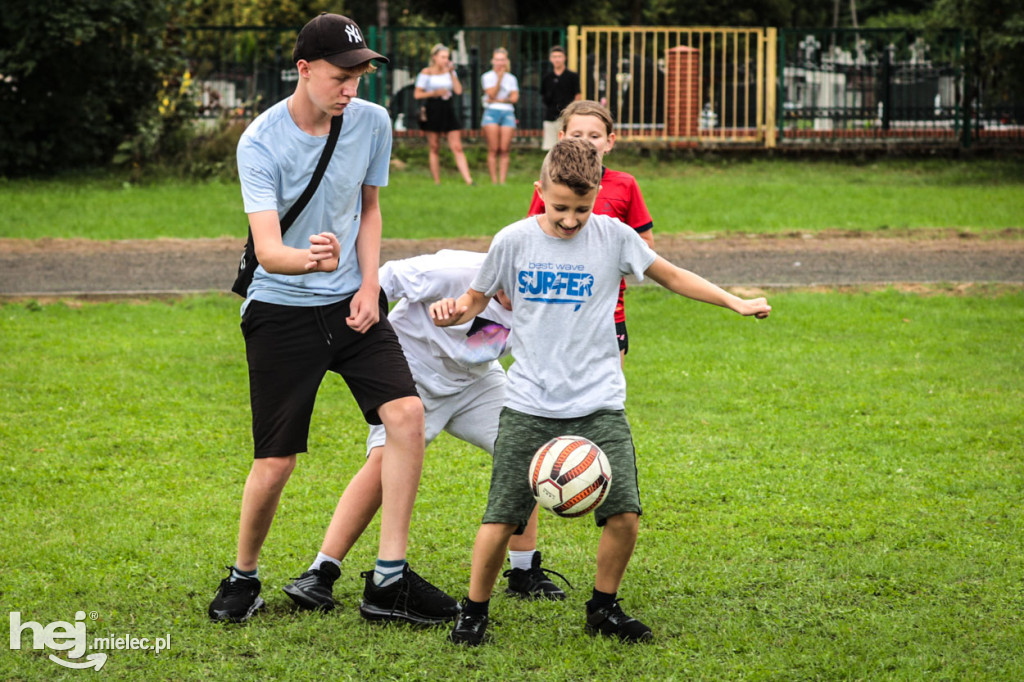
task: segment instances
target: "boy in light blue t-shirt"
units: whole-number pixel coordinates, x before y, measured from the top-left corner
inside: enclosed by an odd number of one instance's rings
[[[483,266],[468,291],[457,299],[445,298],[431,305],[431,315],[439,326],[458,324],[477,315],[498,290],[504,290],[511,300],[515,338],[511,351],[515,359],[508,373],[507,398],[500,419],[487,508],[474,545],[469,592],[449,638],[457,644],[482,644],[488,623],[489,600],[510,536],[522,531],[535,504],[528,482],[527,467],[535,451],[552,437],[569,434],[583,436],[595,442],[607,455],[615,478],[605,501],[595,512],[595,520],[602,529],[593,594],[586,606],[585,629],[590,633],[616,637],[629,643],[651,640],[651,628],[624,613],[616,596],[636,543],[641,509],[632,439],[624,411],[625,387],[612,316],[622,275],[647,276],[675,293],[760,318],[767,317],[771,309],[764,298],[743,300],[656,255],[632,228],[611,217],[591,214],[602,174],[598,150],[588,141],[573,138],[560,141],[546,157],[536,188],[545,204],[545,213],[507,226],[495,236]]]
[[[324,13],[307,23],[298,35],[293,54],[299,79],[294,94],[261,114],[241,136],[237,154],[242,193],[259,264],[241,310],[249,374],[254,460],[243,491],[236,560],[207,610],[212,621],[244,622],[264,605],[256,563],[299,452],[304,454],[317,391],[328,370],[342,375],[369,424],[382,424],[388,429],[376,489],[382,490],[381,530],[376,566],[366,573],[360,612],[367,619],[435,624],[451,620],[459,609],[456,601],[415,574],[406,563],[408,532],[424,456],[424,412],[398,339],[387,320],[387,301],[379,289],[378,272],[382,224],[378,198],[379,187],[387,185],[391,140],[390,118],[383,108],[356,98],[360,77],[373,69],[371,61],[388,62],[383,56],[367,48],[359,27],[347,17]],[[315,195],[283,236],[280,219],[305,190],[324,148],[334,117],[345,116],[336,147]],[[336,559],[322,554],[299,579],[305,589],[328,593],[341,572]]]

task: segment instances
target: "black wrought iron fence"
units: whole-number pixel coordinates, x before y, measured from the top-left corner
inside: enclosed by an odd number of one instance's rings
[[[777,117],[783,142],[826,140],[902,140],[918,142],[959,140],[964,124],[964,50],[962,33],[958,31],[920,32],[898,29],[787,29],[779,32],[780,73]]]

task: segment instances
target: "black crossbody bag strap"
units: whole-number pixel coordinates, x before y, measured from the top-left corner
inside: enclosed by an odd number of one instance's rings
[[[297,200],[290,208],[280,222],[282,237],[309,202],[316,191],[324,175],[336,145],[343,123],[343,114],[332,117],[329,135],[314,172],[306,188]],[[247,291],[258,263],[255,255],[254,242],[250,226],[247,239],[236,277],[231,290],[244,298],[247,297]]]
[[[322,179],[334,151],[342,126],[344,113],[332,118],[330,132],[324,149],[308,185],[302,194],[292,206],[281,221],[281,230],[282,236],[303,210],[316,191]]]

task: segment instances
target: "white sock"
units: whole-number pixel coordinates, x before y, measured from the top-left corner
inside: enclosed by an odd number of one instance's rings
[[[509,550],[508,553],[512,569],[517,569],[527,570],[531,568],[534,554],[536,550],[518,551]]]
[[[341,561],[319,551],[318,554],[308,570],[319,570],[323,563],[331,563],[340,568]]]

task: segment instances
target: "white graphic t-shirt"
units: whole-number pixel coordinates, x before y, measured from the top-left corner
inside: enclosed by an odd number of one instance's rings
[[[614,218],[592,214],[584,228],[571,240],[552,237],[543,232],[536,216],[511,224],[496,235],[472,288],[489,296],[502,288],[511,299],[513,320],[510,342],[515,361],[509,370],[507,406],[527,414],[556,418],[570,418],[588,415],[600,409],[623,409],[626,393],[613,318],[621,276],[631,274],[640,279],[657,257],[633,229]]]

